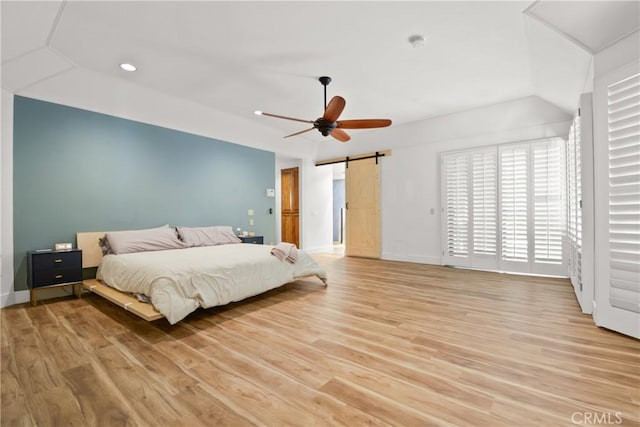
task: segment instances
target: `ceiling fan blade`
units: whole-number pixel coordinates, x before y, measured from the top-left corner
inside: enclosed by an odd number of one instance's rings
[[[286,136],[284,136],[284,138],[288,138],[294,136],[307,132],[308,132],[315,129],[315,127],[311,127],[313,128],[306,129]]]
[[[388,119],[355,119],[353,120],[345,120],[337,122],[337,128],[350,129],[357,129],[378,128],[390,126],[392,123],[392,121]]]
[[[272,117],[289,120],[301,122],[305,123],[309,123],[313,124],[314,122],[315,121],[295,118],[279,115],[263,112],[256,112],[257,115],[262,115]]]
[[[345,107],[346,103],[343,97],[338,96],[334,96],[328,104],[324,113],[323,118],[328,121],[333,123],[337,120]]]
[[[350,140],[351,139],[349,135],[344,131],[340,129],[336,128],[329,132],[331,136],[336,139],[342,142],[346,142]]]

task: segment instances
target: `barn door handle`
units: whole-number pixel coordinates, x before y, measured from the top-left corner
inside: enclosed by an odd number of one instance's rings
[[[346,208],[348,211],[349,207],[349,202],[346,202]]]

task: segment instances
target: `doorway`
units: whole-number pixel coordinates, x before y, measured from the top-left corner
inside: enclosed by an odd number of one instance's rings
[[[333,164],[332,180],[333,178],[333,210],[332,214],[333,220],[332,234],[333,248],[333,253],[344,253],[344,249],[346,233],[346,214],[345,203],[346,199],[345,178],[345,172],[344,163]]]

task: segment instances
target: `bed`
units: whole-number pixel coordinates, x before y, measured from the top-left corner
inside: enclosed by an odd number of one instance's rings
[[[150,321],[164,317],[173,325],[198,308],[208,308],[235,302],[268,291],[303,277],[316,276],[326,286],[327,274],[312,257],[299,249],[293,263],[272,255],[273,246],[230,242],[212,245],[187,243],[170,243],[179,247],[159,250],[138,244],[133,252],[123,251],[104,255],[101,245],[108,232],[77,233],[78,247],[83,250],[83,268],[98,267],[96,280],[85,281],[85,288],[99,294]],[[171,238],[170,231],[157,231],[156,234],[163,233]],[[150,300],[150,304],[138,300],[146,297]]]

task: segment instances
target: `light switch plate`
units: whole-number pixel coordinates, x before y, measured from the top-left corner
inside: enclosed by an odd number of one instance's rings
[[[248,215],[251,216],[255,215],[254,214],[254,210],[253,209],[249,209],[248,211]]]
[[[266,191],[266,197],[274,198],[275,196],[275,189],[269,188],[267,188]]]

